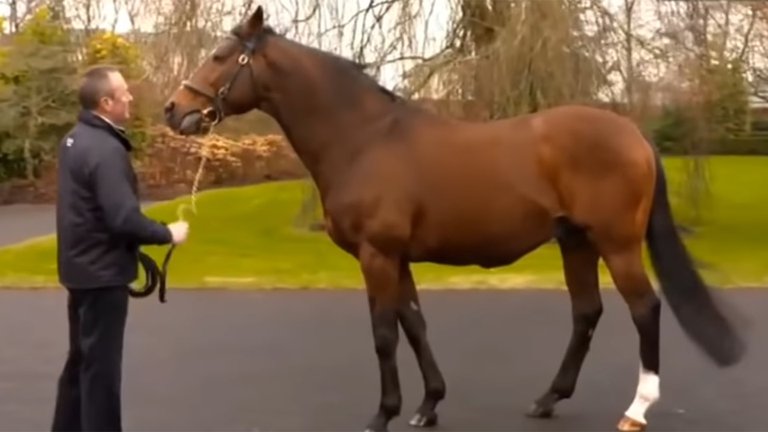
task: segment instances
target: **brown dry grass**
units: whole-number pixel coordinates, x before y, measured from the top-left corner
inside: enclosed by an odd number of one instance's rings
[[[304,166],[284,137],[278,134],[260,135],[245,135],[233,140],[215,133],[201,138],[181,137],[162,125],[150,128],[148,143],[137,150],[134,155],[134,164],[140,184],[142,199],[149,200],[171,199],[189,193],[196,173],[199,167],[202,154],[208,158],[200,184],[200,190],[260,183],[265,181],[304,178],[307,174]],[[33,182],[20,181],[7,184],[0,188],[0,203],[33,202],[54,202],[56,190],[56,161],[52,160],[45,169],[41,178]]]

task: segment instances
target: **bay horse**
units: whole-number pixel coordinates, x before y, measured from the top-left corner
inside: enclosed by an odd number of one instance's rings
[[[319,189],[328,235],[338,247],[359,261],[368,297],[374,346],[380,373],[380,404],[366,428],[382,432],[401,409],[401,394],[396,354],[400,324],[417,359],[424,383],[424,399],[409,424],[425,428],[437,424],[436,406],[446,396],[446,384],[428,340],[425,322],[410,265],[419,262],[490,268],[509,265],[553,239],[558,243],[572,307],[573,329],[561,365],[548,389],[533,403],[526,415],[539,418],[552,417],[557,401],[571,397],[603,309],[598,282],[598,260],[603,258],[616,288],[626,302],[639,338],[639,379],[634,399],[618,423],[619,430],[642,430],[647,426],[646,412],[659,398],[659,348],[661,303],[643,266],[642,246],[645,239],[663,292],[684,332],[721,368],[739,362],[745,350],[745,342],[724,314],[696,270],[676,229],[667,195],[665,175],[658,153],[629,119],[609,111],[585,106],[563,106],[501,120],[472,122],[441,116],[395,95],[365,73],[361,65],[339,56],[300,44],[276,33],[265,21],[261,5],[241,21],[171,96],[164,108],[167,125],[181,135],[200,135],[225,118],[258,109],[274,117]]]

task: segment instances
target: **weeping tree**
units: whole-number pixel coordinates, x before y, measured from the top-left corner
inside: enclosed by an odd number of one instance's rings
[[[703,206],[711,193],[710,178],[706,156],[714,149],[727,149],[728,143],[748,130],[748,86],[746,75],[749,48],[756,31],[762,5],[749,3],[709,2],[697,0],[686,2],[670,2],[656,11],[661,23],[660,42],[666,45],[667,67],[673,68],[680,82],[680,96],[666,109],[674,116],[656,131],[657,139],[673,134],[680,151],[685,154],[683,182],[678,192],[681,201],[686,203],[684,215],[692,224],[701,220]]]
[[[294,220],[294,226],[300,229],[308,229],[312,231],[320,231],[325,228],[322,209],[322,205],[319,192],[314,182],[311,179],[304,182],[302,194],[303,196],[299,210]]]
[[[527,1],[494,0],[489,2],[462,0],[455,9],[454,24],[448,42],[450,47],[442,56],[423,63],[412,70],[407,79],[419,92],[427,79],[434,81],[432,91],[437,88],[442,97],[472,100],[481,105],[491,118],[534,112],[547,107],[567,103],[592,101],[597,93],[608,84],[603,64],[596,52],[600,49],[598,33],[585,31],[583,2],[571,0]]]

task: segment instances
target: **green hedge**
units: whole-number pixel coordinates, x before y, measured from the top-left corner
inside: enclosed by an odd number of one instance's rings
[[[723,141],[710,150],[709,154],[716,154],[725,155],[729,154],[738,155],[768,155],[768,133],[754,133],[746,136],[729,138]]]
[[[684,114],[672,111],[663,116],[652,124],[645,126],[646,132],[663,154],[672,155],[681,155],[690,154],[693,147],[705,154],[718,155],[768,155],[768,119],[756,119],[751,123],[749,132],[729,132],[729,136],[724,136],[705,138],[703,142],[695,142],[693,137],[695,132],[693,126],[684,118]]]

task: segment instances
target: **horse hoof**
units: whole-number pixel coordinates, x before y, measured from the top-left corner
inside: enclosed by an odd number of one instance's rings
[[[535,418],[551,418],[554,413],[554,408],[551,406],[544,406],[537,403],[534,403],[529,409],[526,414],[528,417]]]
[[[421,413],[416,413],[409,422],[411,426],[423,428],[432,427],[436,425],[438,417],[436,412],[432,412],[426,415]]]
[[[646,430],[646,424],[638,421],[626,416],[624,416],[618,424],[617,427],[619,431],[624,432],[642,432]]]
[[[388,428],[387,425],[388,421],[384,419],[381,415],[376,415],[368,424],[366,427],[365,432],[388,432]]]

